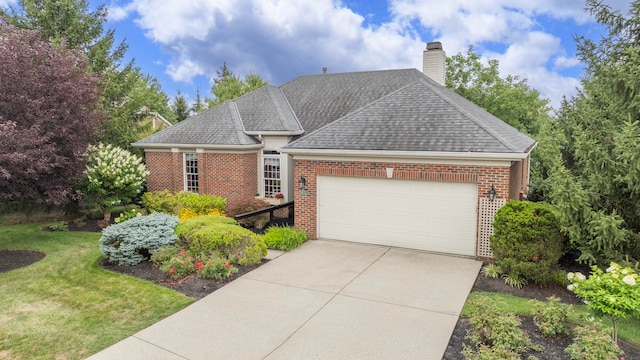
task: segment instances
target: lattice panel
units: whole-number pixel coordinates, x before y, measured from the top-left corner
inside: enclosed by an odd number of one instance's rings
[[[477,256],[480,257],[492,258],[493,254],[490,248],[489,243],[490,237],[493,233],[493,222],[494,216],[498,210],[506,203],[505,199],[495,199],[492,201],[486,198],[481,198],[479,211],[480,213],[478,224],[478,237]]]

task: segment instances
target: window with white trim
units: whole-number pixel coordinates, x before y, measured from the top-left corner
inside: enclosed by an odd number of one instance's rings
[[[280,153],[274,151],[266,152],[266,150],[262,157],[263,165],[263,191],[265,197],[273,197],[277,194],[282,194],[281,181]]]
[[[184,153],[184,190],[197,193],[199,184],[198,177],[198,155],[195,153]]]

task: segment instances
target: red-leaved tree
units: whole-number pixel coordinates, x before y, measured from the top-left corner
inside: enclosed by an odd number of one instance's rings
[[[12,201],[25,201],[38,203],[61,204],[68,201],[73,192],[72,187],[84,171],[83,155],[105,116],[98,108],[99,91],[98,78],[90,73],[85,55],[81,52],[44,42],[35,31],[25,30],[7,25],[0,17],[0,199]]]

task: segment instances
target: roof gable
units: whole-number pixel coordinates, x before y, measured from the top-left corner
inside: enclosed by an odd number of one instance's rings
[[[266,85],[248,94],[242,96],[234,101],[246,132],[252,133],[279,132],[291,132],[298,135],[303,133],[303,129],[296,116],[280,88],[274,86]]]
[[[187,145],[207,145],[234,146],[253,145],[260,144],[260,141],[245,133],[234,103],[231,101],[226,101],[220,105],[196,115],[177,124],[152,135],[133,144],[134,146],[147,147],[154,145],[172,146]]]

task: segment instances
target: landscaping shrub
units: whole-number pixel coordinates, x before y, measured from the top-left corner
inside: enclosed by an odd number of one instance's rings
[[[182,191],[178,192],[174,194],[167,190],[148,192],[142,195],[142,201],[144,206],[151,212],[162,212],[174,215],[178,215],[183,209],[187,209],[197,216],[209,214],[215,210],[217,214],[224,215],[226,206],[226,200],[214,195],[200,194]]]
[[[305,231],[289,227],[271,226],[266,232],[264,236],[264,242],[269,249],[274,249],[286,251],[289,251],[296,248],[306,241],[308,237]]]
[[[624,319],[634,316],[640,318],[640,282],[639,275],[630,267],[622,267],[616,263],[612,262],[605,272],[595,266],[592,266],[592,272],[588,279],[581,273],[570,273],[566,275],[571,284],[567,287],[586,303],[588,308],[598,317],[607,317],[612,321],[613,331],[613,341],[617,343],[617,322],[620,318]]]
[[[480,299],[472,302],[475,307],[475,311],[471,314],[470,319],[471,328],[467,334],[467,338],[476,346],[476,351],[465,346],[465,352],[472,354],[478,359],[491,358],[489,357],[479,357],[483,347],[495,348],[495,351],[506,352],[512,351],[517,353],[521,353],[529,350],[540,351],[542,350],[532,342],[520,328],[521,322],[514,314],[502,311],[495,304],[484,299]]]
[[[194,262],[194,258],[188,251],[183,249],[179,249],[175,255],[162,262],[158,262],[160,270],[174,279],[179,279],[184,277],[193,273],[196,269]]]
[[[575,334],[574,341],[565,349],[565,353],[573,360],[608,360],[606,359],[616,360],[623,355],[623,351],[614,343],[609,335],[601,327],[594,324],[593,326],[579,326],[574,329]]]
[[[52,231],[57,231],[64,232],[69,231],[69,227],[67,222],[65,221],[59,221],[61,222],[57,222],[51,225],[49,225],[49,229]]]
[[[148,174],[144,164],[142,158],[116,146],[100,144],[96,146],[90,145],[87,152],[87,164],[84,173],[86,177],[86,194],[97,202],[105,214],[105,220],[108,220],[108,213],[112,211],[110,207],[120,204],[129,204],[142,190]]]
[[[229,217],[233,217],[237,215],[267,208],[273,205],[264,200],[253,198],[249,198],[240,201],[228,209],[227,214]],[[237,222],[242,226],[250,228],[262,229],[269,221],[269,213],[263,214],[240,220]]]
[[[162,213],[151,213],[153,214],[133,218],[127,221],[109,226],[103,230],[102,235],[99,241],[101,251],[110,262],[120,265],[135,265],[141,262],[148,257],[151,253],[165,246],[175,243],[177,237],[174,232],[179,218]]]
[[[196,264],[196,266],[198,269],[198,276],[202,278],[208,279],[223,280],[227,278],[239,270],[231,265],[229,261],[213,256],[200,263],[201,267]]]
[[[528,281],[543,284],[553,280],[558,269],[558,262],[563,253],[563,237],[553,207],[549,204],[524,201],[510,201],[498,210],[494,219],[494,233],[490,239],[490,246],[496,258],[496,263],[505,273],[511,283],[516,284]]]
[[[164,247],[153,253],[151,260],[160,270],[174,279],[179,279],[189,275],[195,272],[198,277],[211,279],[222,280],[226,279],[232,274],[237,272],[238,270],[230,264],[228,260],[213,255],[208,257],[201,258],[197,258],[192,255],[190,251],[183,249],[176,245]]]
[[[571,310],[571,306],[566,304],[561,303],[560,299],[554,296],[547,298],[547,302],[543,303],[536,302],[534,305],[534,322],[545,338],[553,338],[557,336],[561,336],[568,335],[570,331],[570,327],[568,320]]]
[[[232,219],[223,217],[207,216],[203,216],[180,223],[176,228],[176,232],[182,245],[186,246],[198,257],[207,257],[212,255],[216,255],[228,259],[232,262],[236,262],[242,265],[252,265],[260,263],[262,257],[267,254],[267,248],[261,236],[241,227]]]
[[[145,208],[150,212],[163,212],[169,214],[173,214],[178,207],[179,202],[177,197],[172,193],[168,190],[159,191],[147,192],[142,195],[142,203]]]
[[[471,347],[463,345],[463,349],[462,354],[465,360],[521,360],[521,357],[519,353],[501,346],[490,347],[485,345],[482,345],[478,347],[477,351],[473,351]]]
[[[224,216],[210,216],[206,215],[183,221],[178,224],[175,229],[175,232],[179,239],[184,239],[184,241],[180,240],[180,243],[185,246],[189,246],[189,243],[187,242],[190,238],[186,237],[186,234],[196,229],[208,226],[220,224],[235,225],[239,225],[234,219]]]

